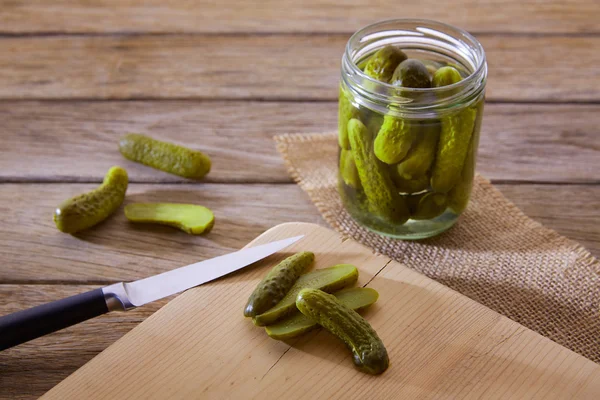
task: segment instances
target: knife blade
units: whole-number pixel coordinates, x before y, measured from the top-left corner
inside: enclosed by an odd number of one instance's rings
[[[301,239],[302,235],[240,250],[221,256],[182,267],[153,276],[128,283],[121,282],[4,316],[0,318],[0,351],[112,311],[125,311],[161,299],[232,273],[279,251]]]

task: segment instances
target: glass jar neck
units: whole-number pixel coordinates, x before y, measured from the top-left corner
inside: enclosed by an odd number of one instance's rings
[[[470,105],[479,99],[484,92],[487,75],[487,67],[484,50],[480,43],[469,33],[454,27],[433,21],[408,19],[387,21],[368,26],[354,34],[348,42],[342,61],[342,80],[345,90],[349,91],[356,103],[383,114],[390,114],[406,118],[432,118],[449,113]],[[405,52],[412,58],[431,58],[444,61],[449,64],[455,64],[468,73],[467,77],[455,84],[437,88],[410,88],[400,87],[378,81],[364,74],[357,65],[379,49],[388,45],[396,46]]]

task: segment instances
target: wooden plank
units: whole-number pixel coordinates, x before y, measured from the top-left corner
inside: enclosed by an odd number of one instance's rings
[[[31,99],[82,98],[107,99],[157,98],[183,98],[206,99],[222,98],[255,99],[293,99],[332,100],[337,98],[340,60],[348,35],[173,35],[159,36],[137,35],[54,37],[7,37],[0,40],[0,99]],[[600,101],[600,77],[594,67],[600,63],[600,36],[567,37],[549,36],[480,35],[481,40],[486,50],[489,62],[488,98],[494,100],[547,101]]]
[[[335,131],[337,127],[337,103],[279,102],[195,102],[191,101],[147,102],[33,102],[0,102],[0,117],[2,121],[2,140],[0,144],[0,181],[37,182],[45,181],[100,182],[110,165],[123,165],[128,171],[132,182],[182,182],[180,178],[125,160],[116,149],[119,138],[126,132],[140,132],[203,150],[212,157],[213,167],[206,182],[291,182],[271,137],[283,133],[306,133]],[[599,105],[526,105],[488,104],[485,109],[479,154],[478,171],[490,179],[505,181],[574,182],[597,182],[600,168],[600,129],[596,118],[600,111]]]
[[[39,397],[126,333],[166,303],[170,299],[165,299],[125,313],[114,313],[102,316],[2,352],[0,359],[0,399],[30,399]],[[77,285],[0,285],[0,315],[6,314],[94,289],[97,286]]]
[[[83,283],[125,281],[137,279],[216,256],[238,249],[253,238],[273,226],[284,222],[295,221],[325,224],[316,208],[296,185],[240,185],[208,184],[130,185],[126,202],[155,201],[189,202],[207,206],[215,212],[216,222],[213,231],[204,236],[191,236],[169,227],[132,225],[127,222],[121,210],[102,224],[75,237],[57,231],[51,218],[52,211],[62,200],[95,187],[90,184],[2,184],[0,188],[0,212],[4,216],[0,221],[0,283],[22,283],[27,282],[52,283],[73,282]],[[536,220],[581,243],[596,255],[600,255],[600,215],[597,203],[600,193],[600,185],[499,185],[506,194]]]
[[[371,250],[351,240],[342,240],[335,232],[316,225],[295,223],[277,226],[262,235],[252,243],[259,244],[301,234],[307,235],[286,250],[286,254],[308,249],[314,252],[316,269],[342,261],[358,266],[360,273],[357,285],[373,287],[381,294],[376,305],[366,311],[366,318],[384,342],[391,362],[386,372],[378,377],[359,372],[352,364],[352,357],[342,343],[327,332],[318,331],[286,343],[271,340],[248,320],[242,319],[240,305],[267,270],[286,255],[281,254],[233,276],[190,290],[179,296],[45,395],[43,399],[63,399],[67,397],[97,399],[120,397],[157,399],[202,397],[211,398],[386,398],[392,395],[398,398],[476,398],[539,399],[592,398],[600,393],[600,365],[579,355],[454,291],[385,257],[373,254]],[[113,368],[119,366],[125,373],[115,375]]]
[[[389,0],[331,2],[324,0],[314,0],[299,2],[291,0],[263,0],[258,4],[241,0],[230,0],[218,3],[206,0],[165,2],[160,0],[138,1],[106,0],[91,3],[79,0],[60,0],[51,2],[3,1],[0,17],[0,32],[18,33],[41,32],[85,32],[96,33],[119,32],[200,32],[204,33],[227,32],[351,32],[376,21],[400,16],[404,18],[424,18],[442,21],[476,31],[572,33],[597,32],[600,28],[597,18],[598,7],[594,0],[527,2],[516,0],[507,0],[500,3],[492,1],[454,0],[451,7],[441,7],[438,1],[403,2],[401,13],[394,13],[398,6],[397,2]]]

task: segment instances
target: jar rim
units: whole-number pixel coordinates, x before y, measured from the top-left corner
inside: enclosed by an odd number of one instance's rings
[[[424,24],[441,27],[454,31],[465,37],[476,46],[476,49],[481,56],[475,69],[465,78],[459,82],[442,87],[434,88],[407,88],[403,87],[402,90],[406,92],[432,92],[454,88],[473,80],[485,68],[486,62],[485,52],[480,42],[471,34],[467,31],[449,24],[433,20],[423,19],[417,19],[407,18],[405,19],[393,19],[380,21],[366,26],[355,32],[348,41],[345,48],[345,55],[349,57],[352,50],[351,43],[357,39],[362,38],[367,31],[376,27],[391,24],[409,23],[418,24]],[[397,87],[391,84],[379,81],[369,76],[362,71],[353,60],[349,59],[351,66],[355,73],[369,80],[387,87],[396,89]]]
[[[380,21],[362,28],[354,33],[347,42],[342,62],[342,78],[349,87],[357,92],[361,97],[369,98],[366,102],[385,103],[392,103],[402,106],[404,112],[432,110],[449,106],[466,97],[477,97],[484,89],[487,76],[487,66],[485,52],[482,45],[473,35],[462,29],[451,25],[436,21],[424,19],[392,19]],[[353,58],[354,52],[361,49],[360,44],[367,45],[381,41],[397,40],[401,37],[423,42],[423,46],[431,48],[435,45],[456,56],[462,56],[464,62],[469,62],[469,75],[459,82],[447,86],[432,88],[412,88],[395,86],[370,77],[361,70]],[[432,95],[439,100],[422,104],[417,99]]]

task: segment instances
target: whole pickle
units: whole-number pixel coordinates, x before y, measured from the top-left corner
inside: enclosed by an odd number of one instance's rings
[[[356,312],[338,301],[335,296],[313,289],[305,289],[299,292],[296,301],[297,308],[305,315],[342,340],[352,352],[354,364],[362,371],[373,375],[382,373],[389,367],[389,359],[387,351],[383,343],[369,323]]]
[[[338,141],[340,148],[348,150],[350,149],[347,130],[348,121],[353,118],[356,118],[359,114],[359,110],[353,106],[349,98],[348,99],[349,94],[345,91],[342,84],[340,84],[339,98],[338,121]]]
[[[413,145],[405,159],[400,162],[396,168],[398,175],[404,179],[409,180],[424,176],[429,170],[434,162],[440,133],[440,127],[436,122],[429,124],[423,124],[419,137],[415,144]]]
[[[430,177],[426,174],[421,176],[414,179],[406,179],[402,177],[394,170],[394,166],[392,166],[392,178],[396,187],[400,193],[412,194],[421,192],[429,188],[430,182]]]
[[[449,116],[443,117],[441,121],[442,128],[440,134],[439,144],[437,149],[436,160],[432,170],[431,185],[435,192],[446,193],[450,191],[460,178],[474,128],[477,111],[470,107]],[[445,84],[456,83],[460,76],[457,70],[452,67],[445,67],[438,70],[434,77],[434,83],[441,84]]]
[[[434,75],[432,81],[433,87],[441,87],[450,85],[461,81],[462,77],[459,71],[455,68],[451,66],[445,66],[438,69]]]
[[[479,133],[483,115],[483,109],[484,103],[482,99],[476,109],[477,115],[473,136],[472,134],[471,140],[461,175],[461,177],[457,184],[452,188],[448,195],[448,202],[453,211],[458,214],[462,213],[466,208],[470,197],[474,175],[475,167],[475,157],[478,144]]]
[[[372,56],[371,56],[364,69],[364,73],[370,77],[388,84],[397,66],[407,58],[406,54],[396,47],[389,45],[380,49]]]
[[[410,196],[415,198],[408,201],[411,206],[411,219],[420,220],[432,219],[442,214],[446,210],[448,203],[448,197],[444,194],[432,192],[421,195],[414,196]]]
[[[308,288],[318,289],[329,292],[336,291],[353,284],[358,280],[358,271],[355,266],[348,264],[340,264],[335,266],[314,271],[300,276],[296,283],[291,287],[287,293],[275,306],[256,316],[253,320],[254,324],[258,326],[264,326],[272,324],[289,315],[296,311],[296,307],[295,303],[297,294],[303,289]]]
[[[126,206],[124,210],[126,218],[130,221],[136,223],[152,223],[166,225],[175,227],[189,234],[196,235],[209,232],[214,227],[214,215],[211,210],[205,207],[197,205],[172,203],[133,203]]]
[[[56,208],[53,218],[57,228],[61,231],[67,233],[75,233],[93,226],[104,220],[119,208],[124,199],[128,184],[128,176],[126,171],[122,167],[115,166],[110,168],[103,181],[102,185],[90,192],[79,195],[62,203]]]
[[[317,323],[303,314],[299,312],[282,320],[275,324],[271,325],[265,327],[266,333],[272,338],[278,340],[287,340],[296,337],[313,329],[319,325]],[[378,292],[371,288],[349,288],[333,293],[339,302],[356,311],[363,309],[376,302],[379,296]]]
[[[395,117],[387,114],[384,118],[383,123],[375,139],[374,146],[374,152],[378,159],[387,164],[395,164],[403,160],[407,154],[419,133],[419,127],[418,123],[409,121],[405,119]]]
[[[427,68],[421,61],[414,59],[407,59],[400,63],[395,70],[391,79],[391,85],[411,88],[431,88],[431,77]]]
[[[300,252],[283,260],[269,272],[267,276],[259,283],[250,296],[244,310],[245,317],[253,317],[264,312],[273,307],[283,299],[300,277],[312,264],[314,260],[314,254],[311,252]]]
[[[388,171],[385,167],[374,155],[372,137],[367,129],[359,120],[353,119],[348,123],[348,131],[353,155],[363,189],[368,203],[369,211],[391,222],[400,224],[407,221],[409,214],[408,209],[403,199],[397,193]]]
[[[124,157],[130,160],[141,163],[156,169],[183,177],[193,179],[197,179],[201,178],[209,172],[211,167],[211,162],[209,157],[199,151],[192,150],[181,146],[166,142],[159,141],[144,135],[138,134],[128,134],[121,139],[119,143],[119,150]]]
[[[340,149],[340,162],[339,171],[343,181],[348,185],[356,189],[360,187],[360,180],[357,169],[355,164],[354,157],[351,150]]]

